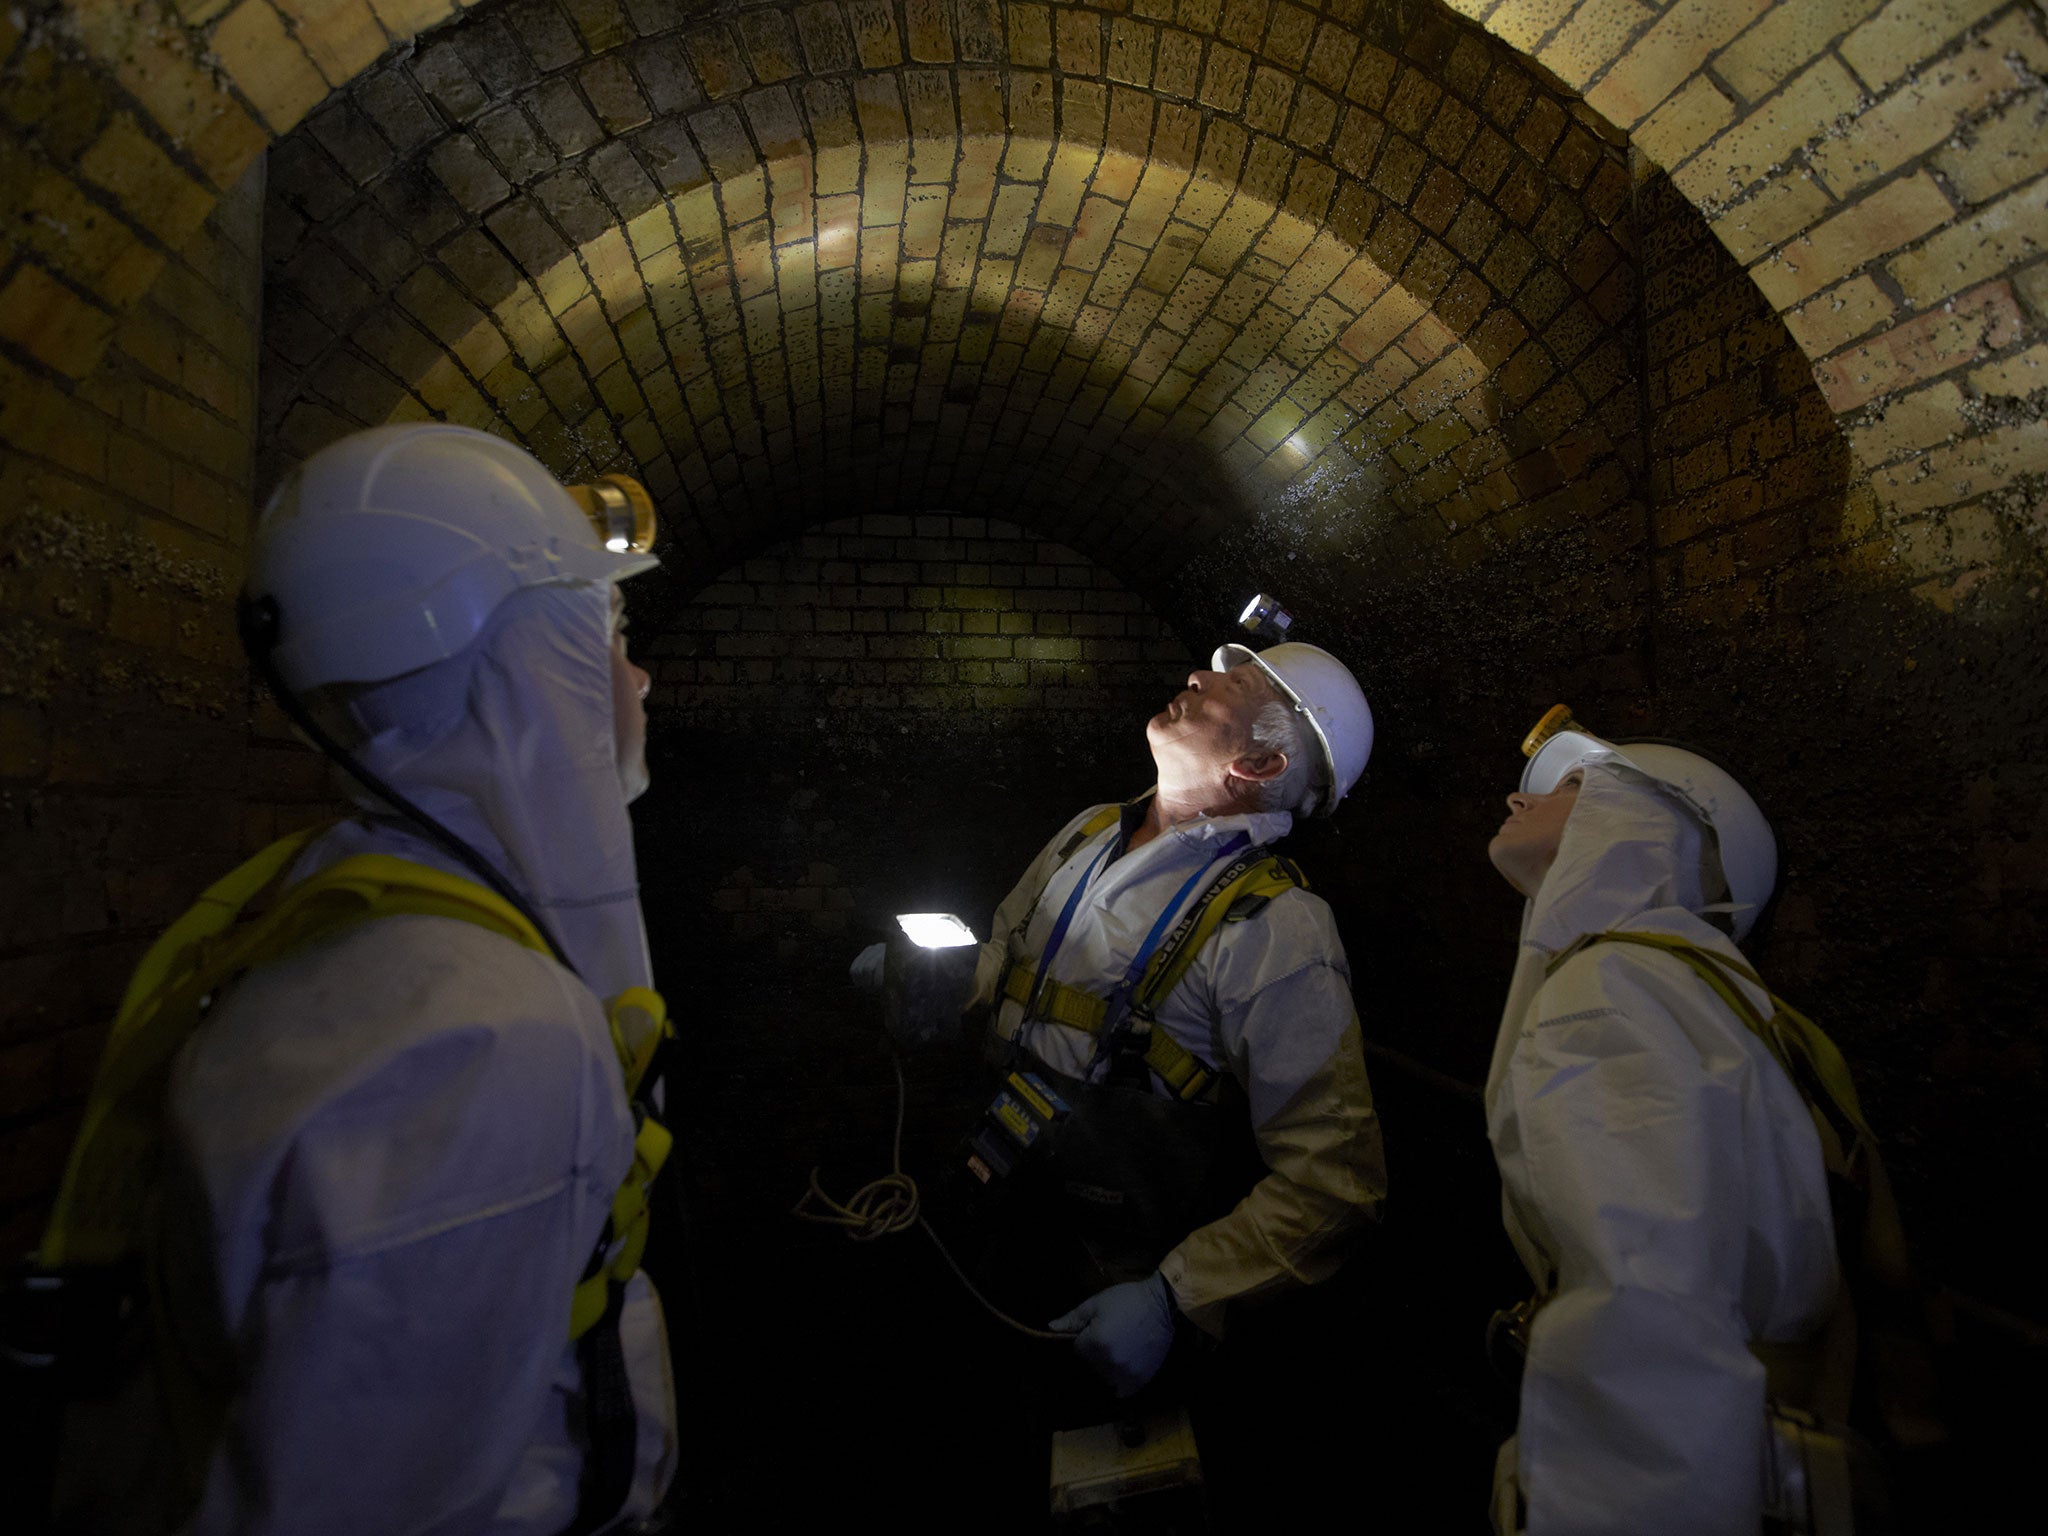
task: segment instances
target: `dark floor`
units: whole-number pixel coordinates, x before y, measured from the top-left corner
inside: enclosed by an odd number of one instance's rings
[[[810,965],[783,964],[728,992],[699,1029],[691,1057],[699,1082],[682,1145],[693,1232],[684,1276],[670,1282],[686,1436],[682,1511],[692,1531],[753,1530],[871,1510],[895,1530],[1043,1530],[1050,1426],[1111,1417],[1108,1397],[1091,1413],[1067,1346],[1012,1335],[968,1296],[920,1232],[860,1244],[789,1216],[815,1160],[826,1190],[841,1197],[887,1168],[895,1101],[894,1079],[867,1010],[841,985],[820,985]],[[1217,1530],[1273,1529],[1286,1511],[1342,1507],[1371,1475],[1376,1509],[1431,1510],[1430,1530],[1483,1532],[1491,1460],[1511,1407],[1484,1365],[1480,1334],[1491,1308],[1516,1297],[1520,1273],[1491,1219],[1498,1193],[1474,1103],[1394,1072],[1377,1077],[1395,1190],[1384,1225],[1338,1277],[1304,1300],[1245,1318],[1227,1347],[1203,1362],[1195,1410]],[[905,1164],[915,1173],[942,1166],[980,1106],[981,1075],[967,1052],[911,1062]],[[1439,1223],[1428,1212],[1468,1209],[1471,1222]]]

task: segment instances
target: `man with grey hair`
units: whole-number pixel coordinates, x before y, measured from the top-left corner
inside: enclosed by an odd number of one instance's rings
[[[1096,1290],[1052,1327],[1073,1334],[1078,1352],[1122,1397],[1136,1393],[1160,1370],[1183,1320],[1220,1335],[1227,1306],[1323,1280],[1338,1268],[1352,1233],[1376,1214],[1385,1192],[1384,1162],[1345,957],[1329,908],[1271,848],[1299,815],[1329,814],[1358,779],[1371,749],[1372,715],[1354,678],[1332,655],[1294,642],[1261,652],[1225,645],[1145,727],[1158,775],[1155,789],[1127,804],[1091,807],[1057,832],[998,910],[979,960],[971,1006],[990,1010],[994,1046],[1007,1065],[1049,1087],[1070,1111],[1046,1153],[1057,1212],[1085,1248]],[[993,1181],[1001,1172],[982,1161],[974,1173]]]

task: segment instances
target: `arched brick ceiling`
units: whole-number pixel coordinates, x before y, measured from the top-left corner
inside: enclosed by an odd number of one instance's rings
[[[691,565],[704,571],[815,517],[955,505],[1013,517],[1127,570],[1175,560],[1243,509],[1336,469],[1394,518],[1459,531],[1569,480],[1594,510],[1627,490],[1615,451],[1635,433],[1626,162],[1592,117],[1500,44],[1429,5],[1383,6],[1348,23],[1265,3],[1198,6],[1189,32],[1066,6],[820,3],[680,22],[673,7],[489,0],[418,49],[374,67],[281,144],[272,158],[265,403],[274,470],[353,426],[437,414],[517,436],[566,477],[624,467],[649,480]]]
[[[2048,285],[2032,262],[2048,239],[2040,134],[2031,125],[2048,50],[2038,9],[2024,0],[1442,0],[1557,75],[1676,179],[1786,317],[1888,505],[1908,520],[1972,501],[2048,468],[2048,431],[2004,360],[2036,332]],[[254,157],[387,52],[464,9],[460,0],[35,0],[0,13],[1,187],[15,216],[0,263],[0,391],[26,422],[24,397],[67,390],[90,375],[116,325]],[[945,62],[921,37],[938,37],[955,64],[1026,69],[1091,29],[1101,62],[1084,76],[1142,78],[1168,96],[1175,69],[1200,58],[1192,102],[1242,83],[1248,112],[1353,34],[1433,0],[1325,0],[1300,6],[1252,0],[1136,0],[1127,13],[970,0],[856,0],[842,13],[880,36],[892,30],[914,65]],[[816,20],[825,13],[781,0],[714,7],[580,0],[555,16],[593,50],[687,20],[725,29],[711,66],[730,85],[752,77],[751,41],[777,30],[769,11]],[[1300,68],[1288,69],[1290,37],[1311,33]]]

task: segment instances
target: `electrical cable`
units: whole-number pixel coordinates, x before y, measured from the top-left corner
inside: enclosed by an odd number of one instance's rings
[[[321,727],[277,671],[272,657],[280,618],[274,599],[265,598],[243,603],[238,616],[242,642],[258,673],[285,713],[313,744],[372,794],[393,807],[441,849],[466,866],[528,921],[558,963],[575,976],[580,974],[538,914],[520,892],[480,852],[362,764]]]
[[[892,1049],[891,1058],[898,1086],[891,1171],[863,1185],[843,1204],[824,1192],[816,1167],[811,1171],[808,1189],[790,1213],[800,1220],[840,1227],[850,1240],[865,1242],[915,1226],[922,1228],[965,1289],[997,1321],[1027,1337],[1071,1343],[1075,1334],[1038,1328],[1022,1323],[993,1304],[968,1276],[920,1210],[920,1194],[915,1180],[902,1171],[901,1143],[907,1102],[907,1084],[900,1056]],[[814,1198],[829,1209],[823,1211],[807,1208]]]

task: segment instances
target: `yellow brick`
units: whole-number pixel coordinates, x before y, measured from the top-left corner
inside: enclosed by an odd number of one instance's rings
[[[2023,321],[2007,282],[1991,282],[1938,309],[1906,321],[1815,366],[1814,379],[1838,414],[1975,362],[2011,344],[2021,333]]]
[[[78,38],[93,55],[109,63],[118,81],[132,93],[163,132],[188,147],[217,187],[227,188],[268,141],[269,134],[255,123],[206,68],[196,61],[184,33],[158,25],[153,11],[134,6],[104,3],[75,7],[68,13],[78,30]],[[187,16],[189,23],[203,18]]]
[[[1037,181],[1044,175],[1054,129],[1054,77],[1045,73],[1012,71],[1009,78],[1010,140],[1003,173],[1015,181]]]
[[[992,70],[961,69],[954,74],[962,136],[999,140],[1005,132],[1003,90],[1000,72]]]
[[[1712,53],[1771,6],[1772,0],[1679,0],[1632,46],[1586,98],[1588,104],[1622,128],[1632,128],[1699,70]]]
[[[1796,171],[1771,182],[1755,194],[1735,205],[1728,213],[1712,221],[1710,227],[1737,260],[1747,264],[1822,218],[1835,204],[1812,178]]]
[[[1910,459],[1873,477],[1880,495],[1896,512],[1911,513],[1959,503],[2004,487],[2019,476],[2048,471],[2048,422],[2030,421],[2007,426],[1943,449]]]
[[[1655,18],[1656,12],[1638,0],[1584,0],[1538,55],[1539,61],[1575,88],[1583,88],[1586,82],[1623,52],[1638,29]]]
[[[1929,173],[1922,171],[1909,178],[1889,183],[1821,224],[1808,235],[1783,247],[1768,261],[1751,270],[1753,278],[1775,308],[1783,310],[1840,280],[1879,256],[1894,251],[1947,222],[1954,210]]]
[[[509,357],[509,348],[497,328],[487,321],[479,320],[458,340],[453,349],[455,354],[474,377],[482,378]]]
[[[275,133],[284,134],[326,96],[329,87],[297,42],[289,37],[276,11],[264,0],[245,0],[215,28],[210,42],[223,67]]]
[[[1035,4],[1015,4],[1008,7],[1009,54],[1012,63],[1024,67],[1042,69],[1051,67],[1051,39],[1050,16],[1047,6]]]
[[[224,191],[235,185],[269,144],[271,135],[238,103],[222,95],[214,98],[214,116],[183,140],[191,154],[216,187]]]
[[[1971,48],[1956,58],[1933,65],[1902,83],[1889,97],[1862,113],[1843,136],[1824,145],[1813,157],[1813,168],[1839,197],[1890,173],[1952,134],[1959,120],[1997,92],[2011,89],[2019,84],[2006,60],[1987,49]]]
[[[91,304],[34,265],[22,263],[0,292],[0,335],[48,366],[73,378],[84,377],[97,362],[115,328],[115,317]]]
[[[765,215],[768,209],[766,176],[759,166],[717,183],[717,192],[723,207],[726,221],[731,224],[748,223]]]
[[[1540,40],[1569,16],[1579,0],[1505,0],[1487,19],[1488,30],[1525,54],[1532,52]],[[1460,8],[1476,18],[1483,7],[1468,4]]]
[[[1957,222],[1928,240],[1924,246],[1889,262],[1889,269],[1908,298],[1925,307],[2039,253],[2043,243],[2041,232],[2048,223],[2048,179],[2012,192],[1970,219]]]
[[[2004,397],[2027,398],[2048,386],[2048,343],[2031,347],[2017,356],[1989,364],[1972,371],[1968,376],[1970,387],[1981,397]]]
[[[297,23],[297,39],[331,85],[342,86],[382,54],[388,42],[365,0],[276,0],[283,13]]]
[[[1718,137],[1673,176],[1676,182],[1694,201],[1721,200],[1773,174],[1774,168],[1788,161],[1795,150],[1827,131],[1834,120],[1856,110],[1861,92],[1850,73],[1833,57],[1823,57],[1778,94]]]
[[[1656,165],[1668,169],[1679,164],[1733,120],[1736,109],[1709,78],[1698,76],[1668,100],[1634,131],[1634,142]]]
[[[1970,429],[1962,418],[1963,395],[1953,382],[1943,381],[1926,388],[1882,402],[1877,419],[1850,430],[1850,440],[1860,463],[1870,466],[1886,464],[1906,452],[1928,449]]]
[[[194,181],[165,155],[126,112],[117,114],[78,163],[83,176],[111,193],[129,216],[174,249],[182,248],[204,221],[216,201],[212,190]]]
[[[949,6],[942,0],[905,0],[905,13],[909,36],[909,52],[914,61],[930,63],[950,63],[954,57]]]
[[[1788,330],[1809,357],[1823,358],[1893,317],[1895,306],[1868,275],[1861,275],[1827,293],[1821,294],[1783,315]]]
[[[460,0],[369,0],[370,7],[396,40],[405,41],[454,14],[462,8]]]
[[[1882,0],[1793,0],[1772,5],[1761,20],[1722,51],[1713,64],[1716,72],[1736,91],[1751,101],[1758,100],[1821,53],[1831,41],[1875,10]]]
[[[2005,0],[1891,0],[1890,4],[1844,39],[1838,50],[1867,84],[1881,90],[1939,51],[1965,29],[2008,2]]]
[[[579,261],[572,256],[563,259],[550,268],[535,285],[541,301],[551,314],[560,316],[590,296],[592,290]]]
[[[1075,222],[1098,158],[1092,149],[1063,143],[1057,151],[1035,216],[1040,222],[1065,227]]]
[[[1057,16],[1056,31],[1059,70],[1068,75],[1094,76],[1100,73],[1101,18],[1096,11],[1061,8]]]
[[[1388,287],[1391,280],[1369,257],[1360,257],[1351,263],[1329,289],[1330,298],[1354,313],[1361,312]]]
[[[1990,118],[1971,126],[1966,143],[1954,143],[1936,155],[1933,160],[1967,203],[1981,203],[2048,169],[2048,106],[2038,89],[2015,96]]]

